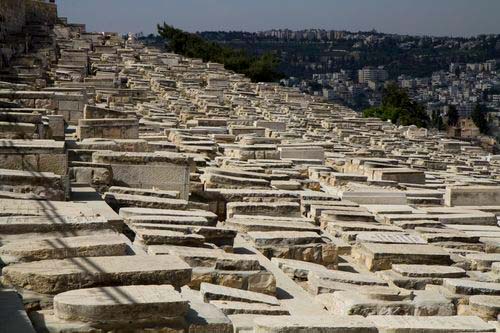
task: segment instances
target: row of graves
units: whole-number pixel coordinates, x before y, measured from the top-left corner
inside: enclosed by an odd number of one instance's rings
[[[447,140],[443,134],[413,127],[398,127],[374,118],[363,118],[348,108],[323,102],[298,91],[272,84],[257,84],[214,63],[205,63],[141,45],[132,36],[126,40],[114,33],[87,33],[83,25],[59,24],[52,29],[57,60],[46,59],[47,67],[36,67],[43,75],[26,75],[14,69],[0,85],[0,332],[229,332],[380,332],[417,333],[500,332],[500,227],[500,159],[468,143]],[[39,54],[24,56],[25,61],[39,59]]]

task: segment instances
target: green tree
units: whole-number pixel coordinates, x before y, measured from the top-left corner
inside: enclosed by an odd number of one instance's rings
[[[488,111],[485,105],[481,104],[477,104],[473,111],[471,115],[472,120],[479,129],[482,134],[487,134],[489,131],[489,127],[488,122],[486,116]]]
[[[406,90],[401,88],[394,84],[392,84],[385,88],[383,92],[382,103],[380,107],[374,107],[367,109],[363,112],[364,117],[377,117],[383,120],[390,120],[393,124],[406,126],[413,125],[427,128],[430,123],[429,117],[423,105],[411,100]]]
[[[284,75],[278,71],[279,61],[276,56],[270,53],[266,53],[261,56],[250,56],[243,50],[226,47],[213,42],[208,41],[195,34],[185,32],[164,23],[157,26],[159,35],[166,40],[171,51],[184,56],[194,58],[200,58],[206,62],[215,62],[224,64],[225,68],[248,76],[254,82],[272,82],[284,78]]]
[[[448,126],[455,126],[458,124],[459,118],[459,114],[457,109],[456,106],[452,105],[450,105],[448,109],[448,114],[447,112],[448,118],[447,122]]]

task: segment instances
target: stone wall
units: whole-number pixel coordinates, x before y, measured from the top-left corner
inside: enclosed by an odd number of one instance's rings
[[[15,55],[23,52],[27,41],[27,37],[20,35],[14,35],[22,33],[25,26],[31,24],[37,24],[53,26],[57,21],[57,4],[51,3],[38,0],[0,0],[0,68],[6,67],[10,61]]]
[[[20,32],[25,24],[26,15],[25,12],[25,1],[15,0],[2,0],[0,3],[0,35],[3,34],[4,35],[12,33]]]
[[[53,3],[49,3],[37,0],[25,0],[25,7],[26,5],[25,14],[26,24],[45,24],[52,25],[56,24],[57,20],[57,6]]]
[[[3,35],[21,32],[23,28],[26,24],[43,24],[54,25],[57,20],[57,5],[53,3],[49,3],[37,0],[2,0],[0,3],[0,31]]]

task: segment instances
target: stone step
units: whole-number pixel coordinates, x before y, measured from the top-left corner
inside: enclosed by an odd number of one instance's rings
[[[188,283],[191,279],[191,268],[184,262],[176,256],[141,256],[92,257],[86,257],[58,260],[45,260],[27,263],[21,263],[8,266],[3,269],[2,281],[6,284],[44,294],[53,294],[76,289],[103,286],[150,284],[171,284],[177,288]]]

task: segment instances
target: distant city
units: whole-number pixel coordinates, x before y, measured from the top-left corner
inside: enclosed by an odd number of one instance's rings
[[[288,77],[280,81],[282,85],[299,88],[303,91],[318,96],[323,96],[329,100],[342,103],[359,111],[381,104],[383,88],[390,82],[395,82],[401,87],[407,89],[412,98],[425,106],[429,115],[437,113],[443,117],[447,115],[450,106],[455,106],[461,118],[468,118],[479,103],[488,108],[488,119],[492,133],[499,139],[500,109],[500,74],[497,68],[500,63],[500,35],[483,35],[467,38],[401,35],[380,33],[376,31],[356,32],[313,29],[294,31],[287,29],[278,29],[254,33],[248,32],[203,32],[197,33],[204,38],[238,48],[242,48],[251,53],[271,52],[278,55],[281,60],[280,68]]]

